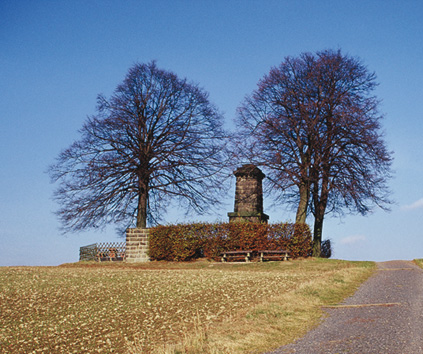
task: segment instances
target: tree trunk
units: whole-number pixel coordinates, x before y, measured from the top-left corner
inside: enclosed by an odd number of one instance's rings
[[[138,199],[137,216],[136,227],[139,228],[146,228],[147,226],[147,219],[148,197],[148,181],[143,181],[145,182],[139,181],[140,186]]]
[[[137,218],[136,227],[139,228],[146,228],[147,226],[147,193],[141,193],[139,196],[138,201]]]
[[[318,183],[314,184],[313,196],[314,212],[314,219],[313,242],[313,257],[320,257],[321,255],[322,232],[323,224],[328,198],[329,189],[328,186],[328,181],[327,177],[324,177],[321,186],[320,194],[319,196]]]
[[[315,216],[314,224],[313,237],[313,256],[316,257],[320,257],[321,255],[321,251],[322,233],[323,221],[324,217],[322,216]]]
[[[299,188],[300,198],[300,199],[296,215],[296,223],[304,223],[306,222],[307,210],[309,199],[310,192],[308,187],[304,184],[301,184]]]

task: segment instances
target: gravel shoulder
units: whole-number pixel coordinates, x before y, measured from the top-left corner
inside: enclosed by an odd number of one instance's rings
[[[338,306],[325,309],[328,315],[317,328],[311,331],[304,337],[292,344],[280,348],[270,354],[300,353],[305,354],[341,354],[345,353],[376,354],[423,354],[423,270],[410,261],[391,261],[378,263],[378,271],[366,282],[359,289],[354,295]]]

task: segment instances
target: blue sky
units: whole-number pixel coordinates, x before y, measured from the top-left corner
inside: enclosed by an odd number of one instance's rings
[[[377,210],[369,216],[348,216],[342,219],[326,218],[323,230],[324,238],[332,239],[335,258],[362,260],[414,259],[423,256],[423,156],[421,149],[423,130],[421,102],[423,97],[423,2],[419,0],[339,0],[335,1],[277,0],[203,1],[199,0],[79,1],[23,1],[2,0],[0,5],[0,239],[2,246],[0,265],[55,265],[78,260],[79,246],[97,242],[118,240],[113,227],[100,232],[91,231],[63,236],[59,231],[59,224],[53,212],[57,207],[51,198],[54,188],[45,172],[59,152],[79,137],[78,132],[87,116],[95,113],[96,97],[100,92],[108,96],[121,81],[132,63],[157,60],[158,66],[198,83],[210,93],[210,98],[225,115],[227,127],[232,129],[236,108],[247,94],[254,90],[259,79],[286,57],[326,49],[340,49],[345,53],[361,58],[371,71],[375,71],[380,85],[375,93],[383,101],[381,107],[386,117],[383,123],[386,143],[394,153],[395,177],[390,183],[395,202],[390,213]],[[221,214],[204,217],[192,216],[186,220],[172,209],[166,217],[166,221],[227,220],[227,212],[234,210],[232,191]],[[270,210],[270,200],[265,199],[265,210],[272,222],[293,220],[294,215],[282,206]]]

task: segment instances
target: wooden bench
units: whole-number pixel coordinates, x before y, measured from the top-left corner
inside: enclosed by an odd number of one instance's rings
[[[225,262],[230,259],[236,259],[240,260],[244,259],[246,263],[247,262],[251,262],[250,261],[252,257],[252,250],[239,250],[235,251],[229,251],[223,252],[220,254],[222,258],[221,257],[222,262]]]
[[[268,260],[273,259],[282,259],[286,261],[290,257],[289,255],[289,251],[280,249],[281,250],[259,250],[258,252],[260,256],[260,262],[263,262],[265,258],[266,259]]]

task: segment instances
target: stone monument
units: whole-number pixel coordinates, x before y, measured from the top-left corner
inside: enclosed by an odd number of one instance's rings
[[[261,170],[256,165],[248,164],[237,169],[234,173],[236,177],[236,186],[235,199],[234,212],[228,212],[229,222],[249,221],[252,222],[265,222],[267,223],[269,216],[263,213],[263,200],[262,181],[265,176]]]

